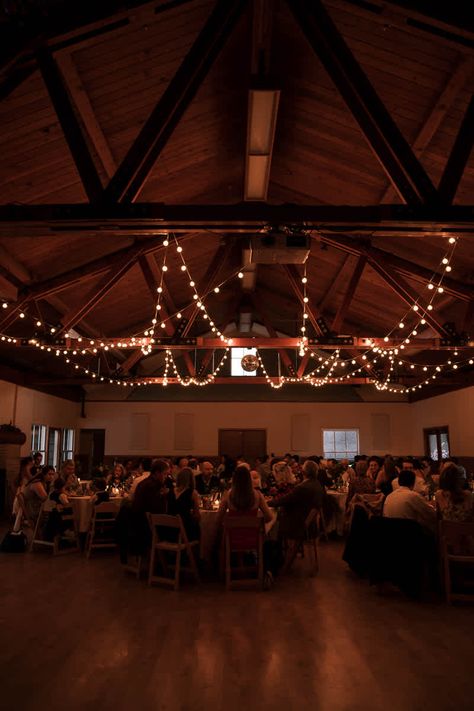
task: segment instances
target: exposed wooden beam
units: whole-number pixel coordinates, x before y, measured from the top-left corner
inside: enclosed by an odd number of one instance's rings
[[[473,299],[468,302],[461,330],[466,333],[470,335],[474,338],[474,296]]]
[[[166,205],[158,203],[143,203],[112,205],[66,204],[0,205],[0,237],[14,239],[19,236],[42,236],[51,234],[51,230],[76,237],[78,232],[96,235],[99,229],[101,234],[140,235],[154,234],[158,231],[167,231],[193,233],[208,231],[219,233],[255,233],[269,224],[287,225],[304,224],[307,229],[345,230],[353,234],[375,233],[380,232],[384,235],[439,234],[440,228],[443,232],[474,236],[474,205],[435,205],[415,207],[402,205],[374,205],[370,206],[290,204],[274,205],[266,203],[245,202],[234,205]]]
[[[257,304],[253,295],[252,298],[253,307],[256,314],[258,314],[260,320],[267,330],[270,337],[274,339],[278,338],[277,332],[271,323],[265,311],[262,307],[262,301]],[[279,348],[278,352],[283,363],[289,375],[293,377],[296,376],[295,366],[288,352],[283,348]]]
[[[473,71],[474,61],[471,57],[462,57],[446,84],[430,112],[415,140],[412,147],[418,158],[422,156],[429,145],[433,137],[447,114],[450,110],[455,100],[471,75]],[[394,198],[395,192],[391,184],[384,191],[380,198],[380,202],[386,202]]]
[[[382,278],[387,285],[411,308],[419,299],[419,295],[405,282],[401,276],[395,274],[389,265],[382,263],[380,259],[376,259],[368,254],[368,261],[370,265]],[[426,311],[423,316],[427,323],[436,333],[444,338],[450,338],[450,335],[438,321],[430,312]]]
[[[311,355],[307,351],[301,360],[297,370],[297,376],[298,378],[302,377],[304,373]]]
[[[37,54],[39,68],[63,131],[77,170],[79,174],[86,194],[91,202],[97,201],[103,192],[102,184],[81,126],[77,117],[64,80],[56,62],[49,50],[41,49]]]
[[[331,331],[338,333],[341,329],[350,306],[364,269],[367,259],[365,255],[361,255],[359,258],[344,295],[343,300],[333,320],[331,327]]]
[[[215,288],[222,279],[222,273],[228,259],[234,246],[232,242],[228,242],[219,246],[207,269],[202,281],[201,295],[207,294]],[[199,306],[192,305],[192,309],[191,313],[188,317],[188,321],[184,330],[181,337],[186,337],[190,332],[195,320],[200,312]]]
[[[371,255],[389,265],[398,274],[408,278],[418,283],[425,285],[430,281],[433,275],[433,270],[427,268],[371,245],[364,244],[354,238],[322,234],[315,237],[322,243],[348,253],[356,256],[367,255],[369,248]],[[443,277],[443,286],[446,293],[464,301],[469,301],[473,296],[473,286],[463,282],[459,282],[449,277]]]
[[[157,159],[197,91],[246,6],[248,0],[218,0],[205,25],[162,96],[158,102],[105,190],[103,197],[105,202],[133,201],[137,198]]]
[[[45,298],[52,294],[68,289],[83,281],[99,275],[119,265],[131,255],[136,259],[138,255],[150,253],[163,249],[163,237],[157,237],[147,240],[142,240],[111,254],[87,262],[80,266],[46,280],[28,285],[21,291],[20,296],[27,300]]]
[[[102,164],[103,170],[109,179],[113,176],[116,170],[117,166],[111,152],[106,138],[100,126],[96,117],[86,90],[75,64],[72,55],[68,52],[61,52],[56,55],[56,61],[63,77],[65,81],[75,107],[81,119],[90,141],[94,148]]]
[[[438,187],[440,199],[449,204],[453,202],[455,196],[474,144],[474,95],[472,95],[461,124]]]
[[[109,292],[123,277],[136,262],[138,256],[143,249],[143,245],[132,252],[106,273],[99,283],[90,290],[79,307],[71,310],[61,319],[62,331],[66,331],[70,328],[72,328],[86,316]]]
[[[358,124],[375,155],[402,199],[409,204],[434,204],[437,199],[437,191],[393,119],[360,66],[320,0],[287,0],[288,5],[305,36],[327,71]]]
[[[337,266],[336,269],[336,273],[322,297],[317,304],[317,308],[320,313],[324,314],[329,305],[333,303],[341,286],[341,283],[344,283],[353,271],[357,258],[351,254],[347,254],[341,267]]]

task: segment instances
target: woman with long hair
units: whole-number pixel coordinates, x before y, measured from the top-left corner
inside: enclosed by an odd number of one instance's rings
[[[33,523],[35,523],[42,505],[48,498],[49,487],[56,474],[54,467],[49,465],[45,465],[25,486],[23,490],[22,495],[28,519]]]
[[[230,511],[247,515],[257,514],[260,510],[262,514],[265,522],[270,522],[273,518],[272,514],[261,492],[254,489],[249,468],[243,465],[236,468],[233,475],[231,489],[224,494],[219,509],[219,515],[221,522],[226,512]]]
[[[474,520],[474,496],[470,491],[464,489],[464,478],[456,465],[450,463],[442,472],[440,476],[439,489],[435,494],[435,500],[439,517],[446,520],[461,522],[468,522]]]
[[[194,477],[192,469],[188,467],[183,467],[178,472],[176,480],[175,495],[173,500],[171,500],[168,509],[168,513],[174,515],[180,515],[189,541],[200,539],[200,516],[199,507],[200,503],[199,496],[194,487]]]

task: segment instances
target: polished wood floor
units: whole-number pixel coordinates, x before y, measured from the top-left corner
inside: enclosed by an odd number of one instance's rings
[[[317,578],[307,578],[299,562],[293,574],[279,582],[271,592],[225,592],[221,584],[211,583],[198,587],[189,582],[179,593],[147,585],[123,574],[116,559],[105,552],[87,560],[79,554],[54,558],[47,554],[0,555],[1,602],[0,607],[0,696],[3,707],[18,711],[41,710],[119,711],[133,709],[172,711],[315,709],[322,711],[406,711],[469,710],[473,708],[474,654],[474,606],[448,607],[440,602],[417,604],[398,595],[381,596],[367,584],[352,577],[341,560],[341,544],[334,542],[321,545],[321,572]]]

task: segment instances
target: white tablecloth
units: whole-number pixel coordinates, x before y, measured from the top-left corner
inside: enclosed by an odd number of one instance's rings
[[[91,519],[93,510],[92,496],[70,496],[69,499],[73,509],[73,513],[78,532],[86,534],[89,529]],[[116,504],[119,509],[123,500],[122,497],[110,498],[110,502]]]
[[[344,525],[346,505],[348,493],[343,491],[327,490],[327,494],[337,503],[337,510],[330,520],[326,522],[326,531],[329,533],[334,531],[341,536],[344,534]]]

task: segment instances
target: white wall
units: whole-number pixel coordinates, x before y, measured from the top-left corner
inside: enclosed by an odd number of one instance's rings
[[[256,403],[161,403],[87,402],[86,407],[86,418],[80,421],[83,428],[101,428],[106,429],[105,454],[179,454],[185,451],[175,449],[175,414],[187,413],[193,416],[194,440],[192,452],[196,454],[218,455],[218,428],[263,428],[267,430],[267,448],[269,452],[281,453],[292,451],[291,440],[292,415],[309,415],[309,434],[308,448],[299,452],[302,456],[322,452],[321,428],[358,428],[360,435],[360,448],[362,452],[384,454],[389,451],[395,454],[405,454],[412,451],[412,433],[410,407],[408,403]],[[134,449],[131,434],[134,429],[134,418],[135,414],[148,415],[150,423],[148,446]],[[388,414],[389,434],[389,446],[377,447],[377,443],[373,441],[373,415]]]
[[[449,429],[450,449],[452,454],[456,456],[474,456],[474,386],[411,404],[413,416],[414,430],[414,451],[423,451],[424,446],[423,439],[423,428],[436,427],[448,425]]]
[[[80,404],[3,381],[0,381],[0,424],[11,422],[18,427],[27,435],[27,439],[21,450],[21,457],[29,454],[31,447],[31,424],[42,424],[51,427],[77,429],[80,422]]]

